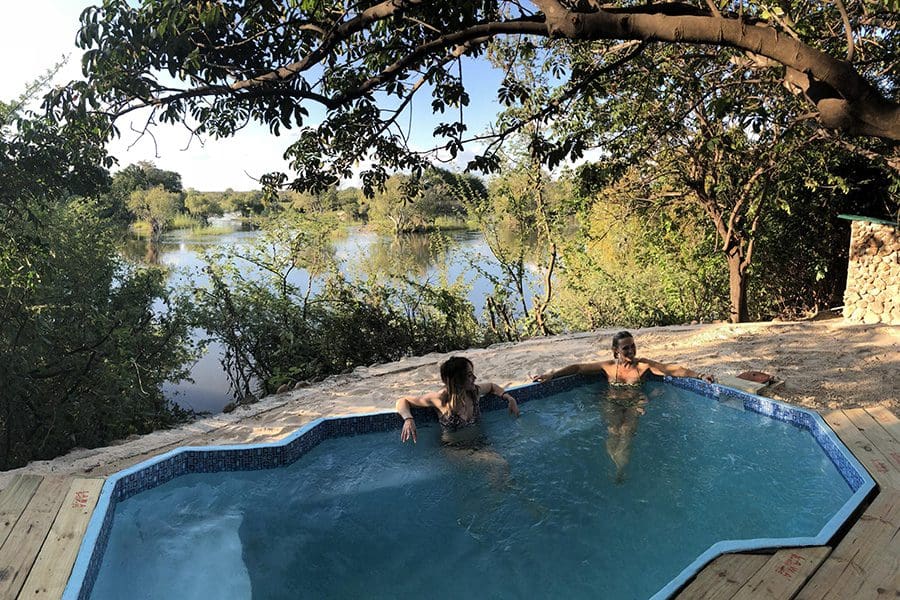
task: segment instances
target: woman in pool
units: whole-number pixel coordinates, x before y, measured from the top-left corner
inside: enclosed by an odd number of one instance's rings
[[[556,370],[552,370],[533,377],[534,381],[545,382],[557,377],[575,374],[598,375],[605,376],[611,385],[640,385],[650,373],[661,376],[686,377],[701,379],[710,383],[714,382],[714,377],[710,374],[701,373],[685,367],[667,364],[636,356],[636,345],[633,337],[628,331],[621,331],[613,336],[612,343],[613,360],[574,364]]]
[[[625,330],[614,335],[612,342],[613,360],[576,364],[535,376],[534,381],[545,382],[554,378],[578,373],[603,376],[610,382],[610,388],[601,399],[601,409],[607,424],[607,452],[616,467],[615,481],[620,484],[624,479],[624,471],[630,459],[631,447],[640,416],[644,414],[648,399],[640,386],[650,372],[659,376],[690,377],[714,382],[713,376],[694,371],[685,367],[668,365],[648,359],[636,357],[636,345],[632,335]]]
[[[519,410],[516,400],[501,387],[493,383],[477,384],[472,362],[463,357],[451,357],[440,366],[440,375],[444,386],[442,390],[415,397],[401,397],[396,404],[396,410],[404,420],[400,441],[405,442],[410,439],[417,441],[416,425],[411,413],[411,406],[432,407],[437,411],[439,421],[444,432],[452,432],[466,428],[477,423],[481,414],[479,399],[483,394],[492,393],[506,400],[510,414],[518,418]]]

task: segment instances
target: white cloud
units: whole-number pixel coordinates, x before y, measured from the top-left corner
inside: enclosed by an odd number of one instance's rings
[[[80,77],[80,63],[81,51],[74,45],[79,24],[78,18],[84,7],[90,4],[87,0],[32,0],[28,1],[6,0],[0,14],[0,38],[3,42],[2,63],[3,76],[0,80],[0,98],[10,100],[20,95],[28,84],[44,73],[66,55],[70,55],[69,61],[58,77],[58,81],[64,81]]]

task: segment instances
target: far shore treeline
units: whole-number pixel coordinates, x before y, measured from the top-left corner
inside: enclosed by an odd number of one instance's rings
[[[21,97],[0,101],[0,470],[176,425],[194,417],[165,398],[162,385],[184,379],[203,348],[198,331],[224,348],[223,363],[237,405],[303,382],[405,357],[608,326],[625,328],[697,322],[808,318],[842,304],[850,229],[839,213],[900,220],[900,39],[897,13],[882,2],[820,3],[687,3],[670,15],[666,3],[606,5],[506,4],[387,3],[373,12],[345,3],[287,3],[278,12],[259,0],[191,3],[154,0],[142,3],[112,2],[84,10],[78,36],[85,79],[50,87],[55,68],[30,84]],[[269,131],[293,171],[260,175],[259,190],[185,190],[181,174],[146,163],[119,165],[107,148],[133,117],[149,136],[158,123],[184,124],[192,137],[226,138],[251,125]],[[477,230],[490,252],[491,269],[480,273],[493,286],[480,312],[468,301],[466,282],[447,275],[423,282],[398,253],[351,277],[339,269],[333,241],[351,225],[377,231],[403,244],[414,233],[439,264],[456,229]],[[163,265],[127,258],[123,249],[135,235],[153,245],[171,228],[216,233],[216,218],[227,215],[257,229],[254,245],[208,250],[202,285],[173,289]],[[472,98],[487,82],[473,86],[466,57],[502,76],[493,99],[501,109],[487,131],[471,131]],[[421,126],[407,111],[415,94],[430,95],[432,149],[422,150]],[[707,25],[681,37],[682,18]],[[311,275],[301,287],[293,283],[300,268]],[[360,188],[339,185],[357,176]]]

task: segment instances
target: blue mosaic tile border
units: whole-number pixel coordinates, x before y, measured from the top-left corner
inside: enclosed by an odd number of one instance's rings
[[[835,435],[820,416],[804,409],[787,405],[774,400],[716,384],[711,384],[701,380],[665,377],[666,383],[721,401],[728,400],[740,401],[745,409],[781,421],[789,423],[810,433],[847,482],[853,493],[857,492],[867,481],[861,474],[856,459],[850,459],[846,450],[835,441]]]
[[[270,469],[289,465],[326,439],[394,430],[402,427],[402,420],[396,412],[354,415],[315,420],[279,442],[261,445],[181,448],[134,466],[110,477],[105,484],[80,549],[73,572],[63,595],[64,600],[88,600],[101,565],[115,516],[116,504],[138,493],[158,486],[184,474]],[[711,398],[741,400],[744,408],[809,430],[855,492],[865,485],[875,486],[869,477],[860,473],[861,465],[840,445],[821,417],[810,412],[736,390],[698,380],[666,377],[664,382]],[[542,384],[528,384],[506,390],[521,403],[567,391],[594,379],[576,375],[552,380]],[[490,393],[481,399],[482,411],[506,409],[508,402]],[[436,422],[437,418],[432,409],[412,407],[413,416],[420,422]],[[679,580],[674,580],[659,593],[673,593],[677,588],[666,591]]]

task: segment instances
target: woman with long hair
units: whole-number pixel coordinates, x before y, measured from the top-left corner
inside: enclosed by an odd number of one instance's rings
[[[475,424],[479,421],[481,414],[479,398],[483,395],[491,393],[507,401],[510,414],[518,417],[519,409],[515,398],[498,385],[489,382],[477,384],[472,362],[464,357],[451,357],[440,366],[441,379],[444,385],[443,389],[416,397],[409,396],[400,398],[396,404],[396,410],[404,420],[401,436],[402,443],[408,440],[417,441],[417,429],[411,411],[412,406],[434,408],[438,414],[438,419],[444,431],[455,431]]]

